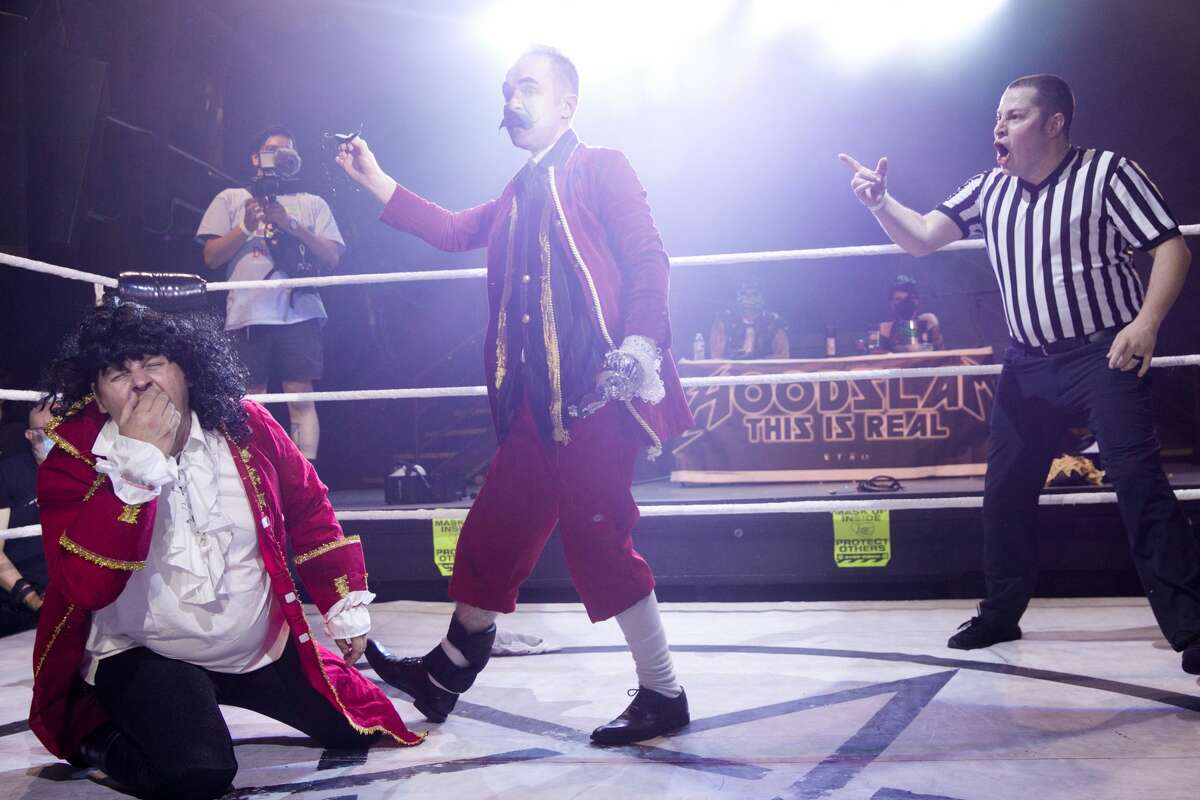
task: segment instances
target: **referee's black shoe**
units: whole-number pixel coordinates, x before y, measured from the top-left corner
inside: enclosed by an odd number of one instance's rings
[[[591,738],[596,744],[609,746],[630,744],[664,735],[684,727],[690,723],[690,714],[686,695],[681,689],[678,697],[672,698],[643,687],[629,691],[635,698],[618,717],[606,724],[598,727],[591,733]]]
[[[443,723],[457,702],[458,694],[443,689],[432,682],[421,658],[417,657],[400,658],[391,653],[372,639],[368,639],[364,654],[372,668],[381,679],[411,697],[415,706],[430,722]]]
[[[1183,650],[1182,657],[1182,668],[1187,673],[1195,675],[1200,675],[1200,640],[1197,640]]]
[[[1008,625],[1002,624],[981,615],[973,617],[959,626],[958,632],[951,636],[947,643],[948,648],[964,650],[969,650],[989,647],[1002,642],[1017,640],[1022,637],[1021,629],[1016,624]]]

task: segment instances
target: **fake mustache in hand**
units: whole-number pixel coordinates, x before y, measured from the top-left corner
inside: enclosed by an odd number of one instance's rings
[[[530,119],[518,112],[505,110],[499,129],[512,128],[516,128],[525,129],[531,127],[532,123]]]

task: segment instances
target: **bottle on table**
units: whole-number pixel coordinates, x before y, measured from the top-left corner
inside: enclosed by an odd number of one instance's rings
[[[893,326],[892,338],[894,350],[898,352],[914,352],[920,349],[919,338],[916,321],[911,319],[896,322]]]
[[[868,352],[877,352],[880,348],[880,335],[881,337],[879,326],[876,325],[871,327],[868,332],[867,346]]]
[[[836,331],[834,325],[827,325],[825,333],[825,353],[826,357],[832,357],[837,355],[837,348]]]
[[[703,334],[698,332],[695,336],[693,342],[693,351],[692,356],[693,360],[704,360],[706,356],[705,343]]]

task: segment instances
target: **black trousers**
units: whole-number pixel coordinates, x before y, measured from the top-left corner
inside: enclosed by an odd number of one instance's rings
[[[245,674],[218,673],[165,657],[140,646],[100,661],[95,677],[95,689],[114,726],[128,738],[132,746],[121,754],[126,763],[117,772],[139,776],[140,786],[130,786],[142,795],[152,797],[218,797],[228,788],[238,769],[230,734],[218,705],[223,704],[253,710],[302,731],[326,748],[366,748],[377,736],[360,734],[304,677],[294,645],[290,642],[283,656],[276,663]],[[144,763],[127,763],[143,757]]]
[[[1023,614],[1034,591],[1036,576],[1038,499],[1064,428],[1084,422],[1097,437],[1107,478],[1113,485],[1136,568],[1162,632],[1177,651],[1200,639],[1200,541],[1183,512],[1162,469],[1151,416],[1149,377],[1139,379],[1134,371],[1110,370],[1106,359],[1112,336],[1065,353],[1051,356],[1032,355],[1015,343],[1007,352],[995,395],[984,497],[985,567],[988,594],[981,606],[985,618],[1014,625]]]

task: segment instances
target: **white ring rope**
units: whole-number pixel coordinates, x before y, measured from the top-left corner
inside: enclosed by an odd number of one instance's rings
[[[809,513],[876,510],[903,511],[982,508],[982,495],[951,497],[851,499],[726,503],[687,503],[638,506],[641,517],[688,516],[722,516]],[[462,507],[455,508],[348,510],[336,511],[335,516],[342,522],[400,520],[465,519],[469,509]],[[1098,505],[1116,503],[1115,492],[1073,492],[1057,494],[1044,494],[1039,497],[1039,505],[1046,506]],[[0,541],[38,536],[42,532],[37,524],[0,531]],[[1200,489],[1176,489],[1175,494],[1180,502],[1200,501]]]
[[[206,283],[206,289],[210,291],[225,291],[249,289],[274,288],[321,287],[339,285],[414,282],[432,280],[472,279],[486,277],[486,268],[468,268],[463,269],[429,270],[384,273],[334,275],[304,278],[292,278],[261,280],[219,281]]]
[[[946,498],[822,500],[746,503],[649,505],[638,508],[642,516],[718,516],[744,514],[809,513],[857,510],[910,510],[982,507],[982,496]],[[681,382],[687,388],[922,377],[999,374],[1002,365],[964,365],[959,366],[841,371],[794,372],[765,375],[716,376],[685,378]],[[280,288],[484,278],[487,269],[475,268],[326,276],[312,278],[213,282],[205,284],[208,290],[221,291],[276,287]],[[903,254],[901,247],[893,244],[671,257],[673,267],[708,266]],[[249,396],[263,403],[465,397],[486,396],[486,386],[474,386],[265,394]],[[335,513],[340,521],[389,520],[464,519],[466,508],[437,509],[345,511]],[[0,264],[114,288],[118,287],[118,279],[0,252]],[[1040,505],[1065,505],[1111,503],[1117,500],[1112,491],[1042,495]],[[1200,366],[1200,355],[1154,357],[1152,367]],[[41,535],[40,525],[33,525],[0,531],[0,541]],[[38,401],[43,395],[37,391],[0,389],[0,400]],[[984,249],[984,240],[972,239],[950,243],[938,252]],[[1180,501],[1200,500],[1200,488],[1175,491]],[[1180,226],[1184,236],[1200,235],[1200,224]]]
[[[207,283],[206,288],[212,291],[223,291],[247,289],[313,287],[358,284],[482,278],[486,276],[486,268],[472,268],[322,276],[316,277],[242,281],[222,281]],[[739,253],[670,257],[670,263],[675,267],[712,266],[851,257],[906,254],[903,249],[892,244]],[[0,252],[0,262],[8,265],[110,287],[118,286],[116,279]],[[985,249],[984,239],[965,239],[946,245],[937,252],[947,252]],[[1200,224],[1180,225],[1180,232],[1186,236],[1200,235]]]
[[[36,272],[53,275],[67,279],[78,280],[113,288],[118,287],[118,279],[89,273],[83,271],[6,253],[0,252],[0,263]]]
[[[927,377],[979,376],[998,375],[1003,367],[999,364],[804,372],[787,372],[770,374],[728,375],[682,378],[681,383],[686,388],[848,381]],[[248,395],[250,399],[267,404],[311,401],[316,402],[358,400],[387,400],[486,396],[486,386],[462,386],[458,387],[440,387],[334,391]],[[1162,368],[1200,365],[1200,354],[1156,357],[1151,360],[1151,367]],[[44,395],[35,391],[0,389],[0,400],[37,401]]]

